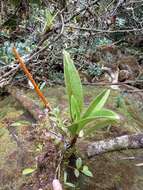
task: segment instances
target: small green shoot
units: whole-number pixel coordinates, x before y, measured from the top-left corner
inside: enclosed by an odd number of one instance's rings
[[[22,175],[29,175],[33,173],[36,169],[37,168],[27,168],[22,171]]]
[[[36,148],[36,151],[41,152],[43,148],[43,144],[41,144],[39,143]]]
[[[82,170],[81,171],[83,174],[89,177],[93,177],[93,175],[91,171],[89,170],[88,166],[84,165]]]
[[[46,82],[43,82],[40,86],[40,90],[43,90],[46,85]]]
[[[74,169],[74,173],[77,178],[79,177],[80,173],[78,169]]]
[[[21,121],[17,121],[11,124],[11,127],[17,127],[30,125],[30,122],[23,120],[19,120]]]
[[[46,21],[45,25],[44,30],[45,31],[51,30],[53,27],[53,23],[55,19],[55,18],[57,15],[58,14],[52,15],[52,14],[50,10],[46,10]]]
[[[82,159],[80,158],[79,157],[76,161],[76,168],[74,169],[74,173],[77,178],[79,177],[80,173],[82,173],[87,176],[89,177],[93,177],[93,175],[91,171],[89,170],[88,166],[84,165],[82,165]]]
[[[79,169],[81,168],[82,164],[82,160],[83,159],[79,158],[76,160],[76,168]]]

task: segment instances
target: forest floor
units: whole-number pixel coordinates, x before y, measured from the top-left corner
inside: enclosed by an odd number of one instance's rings
[[[26,168],[34,168],[36,163],[36,157],[42,150],[41,146],[37,140],[36,142],[33,135],[36,127],[35,122],[28,112],[23,109],[19,103],[10,96],[8,94],[7,96],[0,97],[0,153],[1,157],[0,162],[0,190],[37,190],[30,186],[25,186],[25,185],[32,175],[26,176],[22,176],[22,171]],[[78,148],[80,156],[84,158],[84,162],[88,165],[93,174],[93,178],[82,176],[77,181],[77,189],[88,190],[92,189],[103,190],[120,190],[124,189],[129,190],[142,190],[143,180],[142,181],[143,174],[141,165],[143,161],[143,150],[141,149],[120,151],[108,153],[89,159],[84,157],[86,150],[80,144]],[[143,111],[142,113],[143,106],[137,94],[129,94],[117,91],[118,90],[112,90],[109,100],[105,106],[112,109],[123,116],[123,122],[119,125],[107,127],[97,131],[92,132],[92,136],[87,129],[86,133],[86,137],[80,139],[80,141],[92,141],[119,136],[126,134],[131,134],[137,132],[141,132],[143,129]],[[58,106],[61,112],[62,118],[68,118],[67,98],[65,94],[65,89],[60,86],[56,87],[49,87],[43,90],[46,96],[52,104],[52,108]],[[102,89],[98,87],[86,86],[84,87],[85,99],[85,104],[88,105],[90,100],[98,94]],[[38,98],[32,90],[28,90],[23,93],[36,101],[42,107],[41,103],[39,102]]]

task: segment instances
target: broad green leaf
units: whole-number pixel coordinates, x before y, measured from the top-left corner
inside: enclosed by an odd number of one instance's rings
[[[75,169],[74,168],[74,173],[76,177],[79,177],[80,173],[79,174],[79,170]]]
[[[71,96],[73,95],[77,102],[78,106],[78,108],[80,111],[81,113],[83,106],[83,94],[81,82],[79,75],[74,65],[73,61],[70,56],[69,53],[64,50],[63,52],[64,58],[64,73],[65,83],[67,91],[69,101],[70,109],[71,112]],[[72,114],[71,115],[72,117]]]
[[[106,102],[109,96],[110,92],[110,90],[106,90],[104,91],[97,96],[94,100],[89,106],[87,110],[84,114],[82,118],[84,118],[92,115],[92,113],[98,110],[102,109]]]
[[[119,115],[113,111],[108,109],[103,108],[103,109],[98,110],[91,113],[90,116],[91,117],[100,117],[98,118],[102,117],[100,118],[106,118],[115,120],[120,119]]]
[[[88,169],[88,166],[83,166],[83,168],[81,172],[85,175],[89,177],[93,177],[93,176],[92,172]]]
[[[71,99],[71,116],[73,121],[77,121],[80,117],[80,112],[79,108],[78,103],[74,96],[72,94]]]
[[[101,118],[113,120],[118,120],[119,118],[118,114],[117,114],[114,112],[110,110],[106,109],[103,109],[99,110],[93,113],[92,114],[90,117],[84,118],[80,120],[79,121],[74,123],[68,127],[68,128],[72,135],[79,134],[80,130],[84,129],[82,128],[84,127],[91,122],[95,121],[96,123],[96,120]]]
[[[37,169],[34,168],[27,168],[23,170],[22,173],[24,175],[28,175],[32,173]]]
[[[76,168],[79,169],[81,168],[82,164],[82,160],[83,159],[79,158],[76,160]]]

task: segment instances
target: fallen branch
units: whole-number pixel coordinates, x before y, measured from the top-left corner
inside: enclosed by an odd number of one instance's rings
[[[130,135],[126,135],[114,138],[113,139],[103,140],[91,143],[87,148],[87,155],[90,157],[101,154],[111,151],[115,151],[125,149],[130,149],[143,148],[143,133],[137,133],[139,134]]]
[[[34,101],[29,98],[25,95],[24,94],[24,93],[17,88],[15,87],[8,87],[7,90],[12,96],[13,97],[20,102],[23,107],[31,114],[36,121],[38,121],[43,119],[47,116],[46,115]]]
[[[108,85],[106,86],[111,85],[122,85],[129,84],[134,85],[135,84],[139,84],[143,82],[143,80],[136,80],[132,81],[134,80],[130,81],[132,80],[128,80],[124,82],[118,82],[114,83],[110,82],[92,82],[94,83],[86,82],[82,83],[85,85],[92,85],[92,86],[96,85],[94,86],[99,85],[99,86],[102,85],[100,86],[104,85],[104,86]]]

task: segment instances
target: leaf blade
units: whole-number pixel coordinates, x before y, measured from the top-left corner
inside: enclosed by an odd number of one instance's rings
[[[89,117],[85,118],[83,118],[77,122],[74,123],[68,127],[68,128],[72,135],[78,134],[85,126],[86,125],[91,122],[93,121],[97,121],[95,120],[102,118],[113,120],[118,120],[119,118],[118,114],[117,114],[114,112],[110,110],[106,109],[103,109],[96,111],[94,114]]]
[[[83,174],[89,177],[93,177],[93,175],[91,171],[90,171],[86,165],[84,165],[82,170],[81,171]]]
[[[79,169],[81,168],[82,164],[82,160],[83,159],[79,158],[76,160],[76,168]]]
[[[71,97],[71,116],[73,121],[77,121],[80,117],[80,112],[78,104],[76,99],[75,99],[73,95]]]
[[[87,110],[84,114],[82,118],[88,117],[89,116],[93,113],[91,112],[94,112],[98,110],[102,109],[106,102],[109,96],[110,92],[110,90],[105,90],[97,96],[91,103],[87,109]]]
[[[74,97],[77,101],[80,112],[82,111],[83,105],[83,94],[81,82],[79,75],[74,64],[72,59],[71,58],[69,53],[64,50],[63,52],[64,58],[64,75],[66,88],[68,96],[69,103],[70,107],[70,113],[71,111],[71,96],[73,95]]]
[[[74,173],[77,178],[78,178],[80,174],[78,170],[76,169],[74,169]]]
[[[33,168],[27,168],[22,171],[22,175],[29,175],[35,171],[37,169]]]

